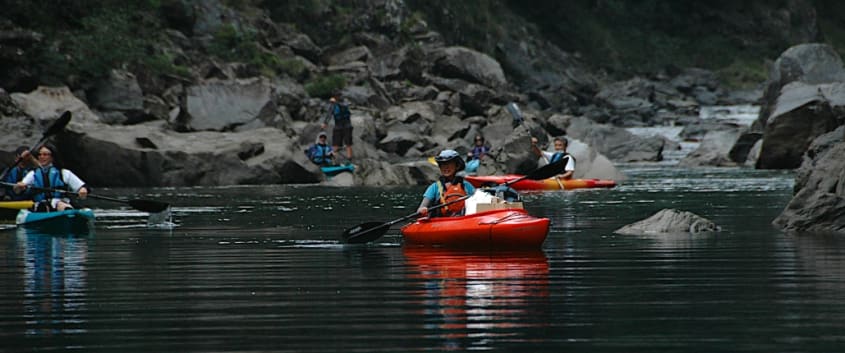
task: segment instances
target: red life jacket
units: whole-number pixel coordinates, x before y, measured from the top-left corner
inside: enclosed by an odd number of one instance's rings
[[[438,183],[438,191],[440,195],[440,204],[444,204],[449,202],[466,196],[467,194],[463,186],[463,178],[455,177],[449,187],[445,187],[445,182],[441,179]],[[439,209],[439,216],[444,216],[448,217],[462,215],[464,210],[465,204],[464,200],[461,200],[450,205]]]

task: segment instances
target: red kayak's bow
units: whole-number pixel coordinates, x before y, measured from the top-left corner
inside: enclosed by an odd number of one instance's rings
[[[531,216],[523,209],[496,209],[466,216],[452,217],[423,218],[402,228],[401,231],[407,244],[416,245],[458,248],[509,249],[540,249],[548,233],[550,222],[548,218],[540,218]]]

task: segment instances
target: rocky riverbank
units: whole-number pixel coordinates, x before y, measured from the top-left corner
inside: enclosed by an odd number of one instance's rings
[[[171,186],[300,183],[319,183],[325,180],[319,169],[307,160],[302,150],[315,139],[326,110],[328,94],[338,91],[352,106],[355,175],[333,185],[427,184],[438,171],[424,159],[447,147],[465,152],[479,133],[494,147],[478,173],[523,173],[537,167],[538,160],[530,152],[530,137],[536,137],[545,145],[556,135],[570,138],[570,151],[579,161],[575,176],[623,180],[613,163],[660,161],[664,150],[679,147],[658,136],[638,137],[623,129],[634,126],[683,125],[685,138],[701,141],[700,147],[680,162],[687,167],[752,165],[761,168],[790,168],[817,163],[824,153],[838,146],[829,135],[843,124],[842,112],[844,71],[836,50],[824,44],[801,44],[788,49],[775,61],[770,79],[758,89],[737,91],[726,88],[714,72],[699,68],[670,68],[617,80],[583,63],[581,58],[547,41],[530,20],[509,15],[518,30],[505,32],[495,56],[449,41],[400,1],[364,1],[344,14],[341,8],[325,7],[324,15],[348,26],[348,35],[336,42],[317,41],[292,23],[274,21],[266,9],[245,4],[236,9],[225,1],[167,2],[161,39],[148,51],[165,60],[167,70],[155,70],[149,65],[122,65],[96,74],[97,80],[66,76],[56,85],[40,85],[21,91],[37,78],[27,71],[27,57],[46,37],[35,30],[0,21],[0,60],[9,64],[3,74],[8,91],[0,90],[0,128],[7,132],[0,142],[0,159],[9,160],[15,147],[32,143],[52,120],[68,109],[74,117],[66,132],[53,139],[60,151],[59,160],[94,186]],[[759,121],[750,127],[701,120],[698,113],[703,105],[761,104]],[[812,180],[837,178],[837,169],[809,168],[795,188],[842,196],[840,188],[814,189]],[[505,106],[512,101],[522,108],[525,122],[517,126]],[[842,210],[824,197],[805,198],[831,207],[825,214]],[[811,31],[797,40],[817,38]],[[811,224],[779,220],[778,224]]]

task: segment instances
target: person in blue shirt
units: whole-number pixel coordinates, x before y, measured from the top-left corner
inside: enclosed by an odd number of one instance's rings
[[[31,154],[27,146],[21,146],[16,149],[15,153],[17,164],[9,168],[3,178],[3,182],[14,184],[20,182],[27,173],[39,166],[38,162]],[[3,189],[5,193],[2,198],[5,200],[18,201],[31,199],[31,195],[25,192],[19,193],[14,192],[13,187],[4,187]]]
[[[422,216],[442,217],[459,216],[464,214],[464,201],[462,200],[444,207],[439,207],[432,210],[429,214],[429,208],[433,202],[439,205],[465,198],[475,192],[475,188],[457,173],[465,169],[465,163],[459,153],[453,150],[448,149],[441,152],[435,159],[441,174],[439,180],[431,184],[426,190],[423,196],[423,199],[417,211]]]
[[[329,166],[334,164],[334,155],[333,148],[327,144],[327,133],[322,131],[318,135],[317,140],[305,151],[310,161],[320,166]]]

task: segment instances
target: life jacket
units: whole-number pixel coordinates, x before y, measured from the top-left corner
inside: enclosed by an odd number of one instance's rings
[[[437,183],[438,192],[440,196],[440,204],[444,204],[466,196],[467,194],[463,184],[463,177],[455,176],[448,188],[444,186],[446,182],[442,177]],[[442,207],[434,211],[434,216],[447,217],[463,215],[465,202],[462,200],[445,207]]]
[[[45,188],[65,190],[67,189],[67,185],[62,178],[61,172],[58,168],[51,166],[46,172],[40,168],[34,170],[34,179],[33,186],[39,188]],[[62,192],[56,192],[50,193],[44,192],[39,192],[33,196],[33,201],[38,202],[48,199],[58,198],[62,198]]]
[[[328,156],[331,151],[331,147],[327,145],[314,144],[308,149],[307,154],[310,160],[314,163],[319,165],[323,165],[328,164],[331,160]]]
[[[563,159],[564,157],[569,158],[573,158],[570,154],[563,152],[557,152],[552,155],[552,156],[549,162],[549,164],[557,162]]]
[[[339,102],[334,104],[332,113],[334,117],[335,121],[335,126],[345,126],[351,124],[351,113],[348,105]]]
[[[10,183],[16,183],[22,180],[28,170],[17,166],[11,168],[6,176],[4,181]],[[5,194],[9,197],[10,200],[15,201],[30,199],[30,198],[27,192],[23,192],[18,194],[13,191],[13,187],[8,187],[7,185]]]
[[[474,146],[471,152],[471,159],[480,159],[481,156],[485,154],[490,150],[487,146]]]

